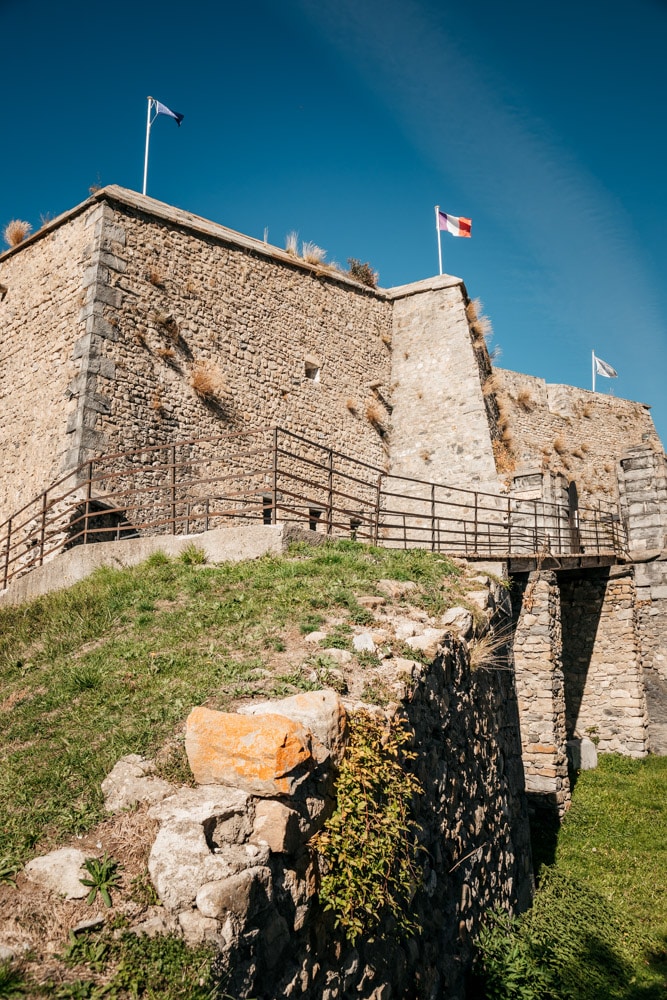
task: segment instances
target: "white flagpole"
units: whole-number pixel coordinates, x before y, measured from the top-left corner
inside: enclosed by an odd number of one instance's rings
[[[595,355],[593,349],[592,354],[592,391],[595,392],[595,377],[596,373],[595,368]]]
[[[436,204],[435,209],[436,228],[438,239],[438,249],[439,269],[439,273],[441,276],[443,272],[442,267],[441,235],[441,231],[439,225],[439,206]]]
[[[142,194],[146,196],[147,184],[148,163],[149,151],[149,146],[151,122],[151,113],[153,98],[149,96],[147,99],[148,101],[147,118],[144,165],[143,184]]]

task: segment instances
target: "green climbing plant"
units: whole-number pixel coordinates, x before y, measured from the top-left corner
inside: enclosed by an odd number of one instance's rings
[[[421,792],[419,781],[406,767],[414,756],[406,746],[411,734],[397,724],[385,725],[367,713],[357,713],[350,718],[350,738],[337,781],[337,807],[314,842],[321,866],[320,899],[325,909],[333,913],[337,925],[353,945],[359,936],[376,931],[386,916],[391,913],[400,934],[415,933],[418,928],[410,917],[409,904],[421,881],[417,861],[417,824],[411,813],[412,798]]]

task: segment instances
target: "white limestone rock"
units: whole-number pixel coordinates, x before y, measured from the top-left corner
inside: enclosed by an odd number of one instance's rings
[[[151,774],[155,765],[136,754],[130,754],[120,759],[109,774],[103,781],[101,786],[107,811],[114,813],[130,808],[138,803],[157,803],[174,791],[174,787],[164,780]]]
[[[26,877],[32,882],[39,885],[46,890],[63,896],[67,899],[82,899],[89,893],[90,888],[82,885],[80,879],[89,877],[84,865],[87,856],[81,851],[73,848],[63,848],[34,859],[27,863],[24,870]]]

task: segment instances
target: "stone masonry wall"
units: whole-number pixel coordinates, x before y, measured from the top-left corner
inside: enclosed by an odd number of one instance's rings
[[[68,446],[65,432],[66,422],[76,403],[77,385],[75,381],[80,365],[73,348],[86,323],[80,316],[83,299],[83,263],[91,236],[88,216],[80,215],[64,225],[39,233],[15,251],[9,251],[0,257],[0,282],[9,289],[0,304],[0,511],[0,522],[24,505],[59,475]]]
[[[535,571],[527,577],[517,577],[512,597],[515,626],[513,657],[523,753],[526,791],[536,803],[563,814],[569,805],[571,795],[567,762],[565,694],[562,664],[562,640],[560,606],[557,581],[555,573]]]
[[[10,289],[0,307],[3,330],[0,406],[3,412],[0,517],[9,515],[51,483],[63,469],[70,469],[97,454],[277,424],[378,466],[386,465],[387,396],[391,375],[391,305],[381,293],[207,221],[118,188],[108,188],[48,226],[27,243],[1,257],[0,281]],[[203,375],[214,388],[213,397],[203,401],[190,383]]]
[[[467,295],[460,279],[445,276],[393,289],[390,293],[394,304],[393,329],[391,468],[393,473],[452,485],[497,484],[496,469],[486,408],[481,386],[479,365],[473,347],[466,309]]]
[[[583,574],[568,572],[559,574],[563,631],[563,666],[565,677],[566,726],[569,736],[594,736],[602,752],[617,752],[636,757],[644,757],[648,751],[648,722],[636,618],[634,575],[631,568],[618,566],[610,569],[590,570]]]
[[[287,255],[263,254],[237,244],[221,226],[214,237],[202,236],[170,209],[168,219],[142,210],[141,198],[129,206],[123,201],[114,203],[110,224],[125,234],[121,268],[104,276],[107,283],[98,285],[98,299],[106,300],[105,318],[117,335],[104,341],[101,354],[115,365],[115,379],[108,398],[108,412],[101,414],[96,429],[108,451],[276,424],[380,466],[386,457],[381,434],[365,414],[370,401],[380,408],[380,424],[388,417],[370,385],[386,387],[390,380],[390,306],[368,289],[332,278],[325,272],[292,263]],[[204,402],[191,383],[204,370],[218,387],[215,400]],[[307,377],[306,366],[319,369],[316,380]]]
[[[525,467],[561,472],[567,479],[576,481],[582,505],[591,499],[617,499],[617,461],[628,448],[639,445],[661,454],[663,450],[650,414],[650,408],[643,404],[564,385],[549,385],[542,379],[502,369],[493,369],[511,437],[511,446],[518,468]]]

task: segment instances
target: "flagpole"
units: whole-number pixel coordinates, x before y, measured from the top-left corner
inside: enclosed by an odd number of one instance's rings
[[[436,228],[438,239],[438,249],[439,269],[439,273],[441,276],[443,272],[442,267],[441,235],[439,223],[439,205],[435,205],[435,210]]]
[[[592,391],[595,392],[595,355],[593,349],[592,354]]]
[[[153,99],[150,95],[147,99],[148,101],[146,133],[145,150],[144,169],[143,180],[143,188],[142,193],[146,196],[147,184],[148,163],[149,151],[149,146],[151,122],[150,118]]]

